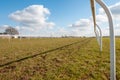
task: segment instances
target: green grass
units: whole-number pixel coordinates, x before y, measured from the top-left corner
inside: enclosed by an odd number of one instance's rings
[[[110,66],[109,39],[107,38],[103,38],[103,51],[101,54],[99,51],[99,47],[95,38],[43,38],[39,39],[21,39],[23,40],[16,39],[12,39],[10,42],[6,39],[0,39],[0,45],[1,43],[0,50],[0,65],[2,65],[0,68],[0,80],[109,80],[110,74]],[[119,80],[120,78],[120,38],[116,38],[116,53],[117,59],[116,57],[117,63],[117,79]],[[60,47],[71,43],[75,43],[75,44],[65,47],[59,49],[54,51],[48,52],[44,54],[41,53],[43,52]],[[31,56],[36,54],[40,54],[34,57],[29,57],[30,56]],[[12,62],[12,63],[5,65],[3,65],[10,62]],[[22,59],[26,57],[28,57],[27,59]],[[74,42],[78,42],[79,40],[79,44]]]

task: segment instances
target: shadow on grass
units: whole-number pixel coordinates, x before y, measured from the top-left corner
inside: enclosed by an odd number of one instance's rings
[[[73,43],[62,46],[57,48],[45,51],[37,54],[28,56],[20,59],[8,62],[4,64],[0,65],[0,67],[3,67],[11,64],[14,63],[18,62],[29,59],[29,58],[33,58],[37,56],[51,52],[64,48],[72,45],[75,44],[82,42],[84,44],[81,44],[81,46],[86,43],[90,41],[90,39],[83,39],[82,41],[78,41]]]

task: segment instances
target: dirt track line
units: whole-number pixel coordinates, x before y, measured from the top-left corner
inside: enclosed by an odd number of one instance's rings
[[[84,45],[85,42],[86,43],[90,41],[90,39],[86,38],[88,39],[84,39],[80,41],[79,41],[69,44],[63,46],[53,49],[48,50],[34,55],[29,56],[19,59],[5,63],[1,65],[0,66],[1,67],[3,67],[17,62],[21,62],[21,61],[25,60],[36,57],[37,56],[48,53],[55,51],[60,49],[65,48],[72,45],[77,44],[81,42],[83,43],[84,44],[80,44],[80,45]]]

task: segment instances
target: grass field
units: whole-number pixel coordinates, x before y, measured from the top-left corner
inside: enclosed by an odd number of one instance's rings
[[[16,39],[12,39],[9,41],[6,39],[0,39],[0,80],[109,80],[110,74],[110,66],[109,39],[107,38],[103,38],[103,51],[101,54],[99,51],[99,47],[95,38],[43,38],[39,39],[21,39],[23,40]],[[117,80],[120,80],[120,38],[116,38],[116,53],[117,59],[116,57],[117,63]]]

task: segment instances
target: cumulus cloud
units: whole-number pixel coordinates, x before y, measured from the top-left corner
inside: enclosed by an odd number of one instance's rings
[[[90,20],[88,19],[80,19],[80,20],[75,22],[74,24],[70,24],[69,27],[88,27],[90,24]]]
[[[93,32],[93,26],[91,25],[94,25],[90,23],[93,21],[89,18],[90,19],[81,19],[70,25],[68,26],[72,29],[70,30],[71,36],[93,36],[94,34],[93,35],[94,30]]]
[[[116,29],[120,29],[120,24],[116,24]]]
[[[120,2],[119,2],[114,5],[110,6],[110,8],[112,12],[114,15],[114,16],[118,17],[119,16],[120,18]]]
[[[32,6],[27,6],[29,7],[22,9],[24,10],[17,10],[17,11],[10,14],[9,17],[10,18],[15,21],[19,23],[20,23],[20,28],[21,28],[24,29],[22,28],[26,29],[31,28],[29,29],[39,30],[43,28],[50,28],[54,26],[55,24],[52,22],[48,22],[48,17],[50,14],[50,13],[49,9],[46,8],[42,5],[30,5]]]
[[[107,16],[105,15],[98,14],[97,16],[96,14],[96,19],[99,24],[101,23],[108,22]]]
[[[119,25],[120,17],[120,2],[117,3],[113,5],[109,6],[109,8],[111,11],[113,16],[114,24],[114,30],[115,28],[114,32],[115,30],[115,35],[120,35],[120,23]],[[104,21],[108,22],[107,16],[105,15],[105,11],[101,8],[99,8],[99,14],[96,16],[101,15],[101,17],[97,19],[103,18],[102,17],[104,18],[100,20],[104,20],[100,22],[104,23],[102,22]],[[107,25],[107,27],[103,29],[104,34],[103,32],[104,35],[109,35],[109,27]],[[115,22],[116,22],[116,23],[115,24]]]
[[[15,27],[17,28],[17,29],[21,31],[21,33],[26,33],[26,32],[28,33],[29,31],[34,32],[34,31],[36,32],[31,34],[39,35],[40,34],[42,36],[51,36],[49,35],[60,36],[64,35],[73,36],[92,36],[94,35],[94,31],[92,30],[94,30],[92,17],[90,17],[87,19],[81,19],[72,23],[69,25],[69,29],[65,28],[61,28],[61,26],[59,29],[55,29],[55,27],[53,30],[53,26],[55,26],[55,23],[48,21],[49,18],[48,18],[51,13],[50,13],[49,9],[46,8],[42,5],[30,5],[32,6],[27,6],[29,7],[22,9],[24,10],[19,10],[10,14],[9,17],[10,18],[15,21],[21,24]],[[108,24],[106,27],[106,25],[108,21],[107,16],[105,14],[104,10],[101,8],[99,8],[98,14],[96,16],[97,22],[100,26],[102,28],[102,32],[104,32],[103,35],[109,35],[109,29]],[[120,2],[115,4],[111,6],[109,6],[109,7],[113,14],[114,18],[115,18],[120,20]],[[115,34],[120,34],[120,24],[117,24],[115,29]]]
[[[106,15],[104,14],[97,14],[96,17],[96,23],[98,24],[102,24],[108,22],[108,19]],[[90,19],[90,21],[92,24],[93,26],[93,17],[92,16],[88,19]]]
[[[119,2],[115,4],[110,6],[109,7],[113,15],[113,17],[118,19],[119,17],[120,19],[120,2]],[[105,13],[103,9],[101,7],[99,10],[99,14],[104,15],[105,15]]]
[[[68,26],[73,27],[77,27],[77,30],[75,29],[74,28],[72,32],[75,34],[77,34],[81,35],[85,34],[86,36],[89,35],[89,36],[95,34],[91,32],[93,31],[94,33],[93,28],[93,20],[91,16],[90,18],[86,19],[81,19],[70,25]],[[109,34],[109,29],[107,21],[108,23],[108,19],[103,9],[101,8],[99,8],[98,13],[96,16],[96,20],[97,24],[99,24],[102,30],[104,36],[108,36]],[[110,6],[109,7],[112,12],[114,19],[115,20],[117,20],[117,26],[116,24],[114,25],[115,29],[115,35],[120,35],[120,24],[118,24],[118,23],[120,19],[120,7],[119,9],[120,5],[120,2],[119,2],[115,4]],[[87,33],[83,33],[86,32],[87,31]]]
[[[4,32],[7,27],[8,29],[9,25],[3,25],[1,26],[0,27],[0,32]]]
[[[0,27],[0,28],[4,28],[2,29],[9,27],[9,25],[3,25],[1,26]]]
[[[116,24],[115,27],[115,35],[119,35],[120,37],[120,24]]]

